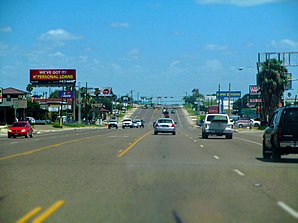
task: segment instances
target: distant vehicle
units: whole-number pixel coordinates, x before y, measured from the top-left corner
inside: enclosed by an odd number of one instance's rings
[[[264,132],[263,137],[263,158],[268,159],[272,158],[273,160],[277,160],[281,158],[281,155],[298,154],[298,107],[284,107],[275,111],[271,118],[267,127]]]
[[[141,127],[142,127],[142,120],[140,119],[136,119],[132,121],[134,122],[133,123],[134,127],[138,128]]]
[[[110,119],[108,125],[108,129],[114,128],[118,129],[118,123],[116,119]]]
[[[235,126],[239,128],[248,127],[252,126],[251,125],[251,122],[249,118],[248,117],[246,118],[238,118],[240,119],[235,122]]]
[[[30,122],[31,124],[35,124],[36,120],[32,117],[26,117],[26,121]]]
[[[171,110],[171,114],[175,114],[177,112],[175,110]]]
[[[8,138],[12,138],[10,137],[16,138],[16,136],[25,136],[26,138],[30,137],[31,139],[33,136],[33,129],[29,121],[22,121],[18,122],[14,122],[10,128],[8,130]]]
[[[133,128],[133,122],[131,118],[124,118],[122,121],[122,128],[125,129],[126,127]]]
[[[255,127],[259,127],[261,124],[261,122],[259,118],[253,118],[255,119],[250,119],[251,123],[251,126]]]
[[[165,118],[169,118],[169,113],[166,109],[166,111],[164,111],[164,116]]]
[[[137,121],[135,120],[133,120],[132,124],[133,122],[133,128],[138,128],[139,126]]]
[[[197,120],[197,124],[198,126],[202,126],[204,122],[204,119],[199,119],[201,120]]]
[[[172,119],[168,118],[160,118],[155,122],[154,127],[154,135],[158,135],[160,133],[172,133],[172,135],[176,135],[176,130],[175,123]]]
[[[202,126],[202,138],[208,138],[209,135],[214,135],[221,136],[226,135],[224,136],[228,139],[232,139],[233,137],[233,125],[229,118],[229,116],[225,114],[207,114],[205,118],[204,122]]]

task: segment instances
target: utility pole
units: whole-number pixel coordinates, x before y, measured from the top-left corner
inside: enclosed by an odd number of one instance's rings
[[[78,94],[78,124],[79,124],[83,123],[81,121],[81,98],[80,85],[80,81],[78,87],[79,87]]]
[[[230,113],[230,106],[231,92],[231,83],[229,83],[229,91],[228,104],[228,116],[232,115]]]

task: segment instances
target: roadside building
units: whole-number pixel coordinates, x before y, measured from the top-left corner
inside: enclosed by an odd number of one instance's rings
[[[0,105],[0,125],[11,124],[16,120],[18,119],[20,120],[25,118],[25,110],[27,107],[27,96],[28,92],[27,92],[10,87],[8,88],[4,88],[3,91],[2,103]]]

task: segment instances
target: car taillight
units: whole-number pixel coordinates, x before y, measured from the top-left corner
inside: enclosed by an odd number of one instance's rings
[[[207,129],[209,127],[208,124],[205,124],[205,128]]]
[[[171,127],[175,127],[175,124],[172,124]]]
[[[159,126],[156,122],[155,127],[159,127]]]
[[[281,139],[283,135],[283,133],[282,128],[278,128],[277,133],[277,139]]]

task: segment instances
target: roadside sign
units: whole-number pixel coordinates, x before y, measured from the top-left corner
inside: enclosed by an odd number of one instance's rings
[[[75,97],[74,91],[60,91],[58,92],[59,94],[59,98],[75,98],[74,95]]]

